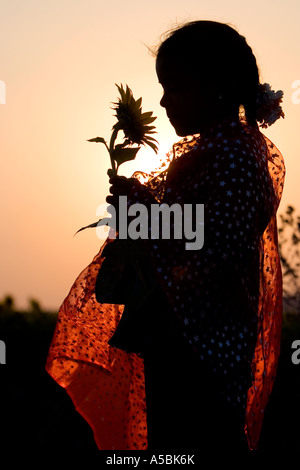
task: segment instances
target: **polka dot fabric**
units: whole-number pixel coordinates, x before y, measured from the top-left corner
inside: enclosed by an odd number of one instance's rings
[[[282,282],[277,240],[276,213],[282,193],[285,172],[283,160],[279,151],[258,129],[234,120],[220,123],[202,134],[183,139],[173,146],[171,161],[167,169],[141,185],[138,172],[128,200],[129,204],[139,202],[149,206],[153,203],[180,204],[184,214],[184,204],[204,204],[204,246],[199,250],[186,250],[186,239],[151,239],[151,225],[149,221],[149,239],[142,241],[150,255],[159,282],[179,322],[183,336],[199,359],[210,372],[222,395],[245,419],[245,431],[250,449],[257,448],[264,412],[275,377],[280,347],[282,304]],[[93,428],[99,448],[146,449],[147,443],[143,360],[138,356],[110,347],[107,342],[117,326],[123,311],[123,306],[97,304],[93,292],[96,276],[101,264],[101,251],[76,281],[60,310],[58,322],[47,362],[47,371],[70,393],[77,408],[90,423]],[[105,440],[105,431],[112,428],[117,420],[123,438]],[[77,388],[85,391],[86,395],[79,405],[76,398]],[[117,411],[108,390],[119,399],[120,406]],[[82,404],[87,397],[92,400],[92,405]],[[111,416],[103,416],[103,410]],[[119,369],[120,360],[124,370]]]
[[[79,275],[66,298],[60,308],[56,327],[47,360],[46,369],[59,385],[65,388],[72,399],[77,411],[83,416],[93,429],[96,445],[102,450],[126,450],[130,449],[143,450],[147,445],[146,415],[144,373],[143,361],[136,354],[128,354],[123,351],[110,347],[108,342],[120,320],[124,307],[119,305],[105,304],[99,304],[95,297],[95,288],[96,278],[103,260],[102,253],[106,245],[113,241],[108,239],[93,260]]]

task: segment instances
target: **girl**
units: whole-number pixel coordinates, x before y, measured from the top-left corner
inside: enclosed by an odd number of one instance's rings
[[[102,294],[96,281],[103,258],[110,260],[115,242],[101,250],[92,263],[78,278],[61,309],[60,322],[64,322],[64,342],[56,333],[48,359],[48,371],[69,392],[80,411],[92,425],[99,448],[112,448],[112,442],[103,437],[104,431],[110,431],[120,449],[137,449],[214,452],[244,455],[257,448],[265,408],[273,385],[279,353],[282,306],[281,275],[277,241],[276,214],[283,189],[284,165],[280,151],[260,132],[257,122],[266,127],[283,115],[278,98],[273,107],[268,107],[269,88],[260,84],[256,60],[244,37],[228,25],[210,21],[194,21],[172,31],[159,47],[156,56],[156,72],[164,92],[161,102],[177,134],[184,138],[174,146],[168,169],[142,185],[136,173],[132,179],[110,175],[111,189],[107,201],[117,209],[120,196],[128,196],[128,204],[141,203],[150,208],[153,203],[178,204],[184,209],[184,204],[204,204],[204,246],[197,250],[187,250],[185,238],[152,239],[150,221],[148,238],[138,242],[144,256],[139,261],[149,288],[143,301],[138,305],[128,297],[109,304],[101,303]],[[76,396],[78,386],[81,382],[89,390],[99,390],[93,405],[79,405]],[[117,411],[114,402],[105,399],[105,383],[110,381],[113,394],[120,398]],[[84,327],[79,340],[73,336],[78,324],[78,314],[83,319]],[[101,410],[103,417],[93,415],[96,404]],[[113,430],[121,423],[119,442]],[[84,372],[78,382],[78,371],[84,361]],[[63,379],[53,372],[58,363]],[[66,318],[73,319],[72,335]],[[88,346],[84,331],[93,340]],[[113,419],[107,409],[113,409]]]

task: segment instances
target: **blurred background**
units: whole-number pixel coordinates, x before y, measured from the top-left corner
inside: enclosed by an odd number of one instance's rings
[[[129,176],[136,170],[151,170],[178,138],[159,104],[162,90],[155,73],[155,61],[146,48],[155,46],[164,32],[178,23],[200,19],[207,19],[229,23],[246,37],[257,58],[262,82],[269,82],[274,90],[283,89],[285,118],[263,132],[276,144],[284,156],[287,170],[284,193],[278,216],[280,242],[285,284],[285,309],[282,351],[278,373],[262,437],[262,451],[267,453],[272,443],[285,451],[292,449],[299,437],[300,367],[291,362],[291,342],[300,338],[299,319],[298,249],[300,220],[299,162],[300,146],[298,137],[300,125],[300,42],[299,21],[300,5],[297,0],[244,2],[238,0],[184,1],[173,0],[145,2],[116,0],[104,3],[97,0],[26,0],[0,0],[0,76],[1,224],[0,340],[6,344],[6,364],[0,364],[2,425],[2,444],[12,448],[23,443],[28,450],[38,445],[45,449],[66,443],[69,449],[95,449],[91,431],[74,410],[66,394],[44,373],[44,365],[54,328],[58,310],[79,272],[88,265],[103,243],[93,228],[73,236],[79,228],[97,220],[97,207],[105,202],[109,186],[106,172],[110,164],[108,155],[103,145],[86,142],[90,138],[101,136],[108,140],[115,120],[111,107],[119,95],[115,84],[128,84],[136,98],[143,97],[143,111],[154,111],[160,153],[156,156],[150,148],[142,148],[136,159],[123,165],[119,173]]]

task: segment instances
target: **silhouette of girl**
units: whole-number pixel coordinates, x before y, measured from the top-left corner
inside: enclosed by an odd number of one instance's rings
[[[106,201],[118,208],[119,195],[128,195],[128,204],[141,203],[150,208],[152,204],[204,204],[204,246],[198,250],[186,250],[186,239],[151,239],[151,224],[149,224],[149,238],[138,242],[143,254],[137,261],[147,284],[144,288],[127,266],[123,272],[123,288],[105,300],[101,286],[106,262],[116,262],[116,241],[107,240],[93,261],[78,277],[60,310],[59,321],[49,353],[47,370],[70,394],[78,410],[92,426],[99,449],[144,449],[166,451],[194,451],[246,455],[257,448],[265,410],[276,373],[280,344],[282,305],[282,282],[277,240],[276,214],[283,188],[285,170],[281,154],[271,141],[260,132],[257,122],[267,127],[283,114],[274,93],[272,102],[270,88],[261,86],[256,60],[244,37],[228,25],[211,21],[194,21],[170,32],[156,52],[156,72],[164,92],[161,102],[177,134],[184,138],[173,146],[168,169],[155,173],[142,185],[137,172],[132,179],[110,175],[111,189]]]

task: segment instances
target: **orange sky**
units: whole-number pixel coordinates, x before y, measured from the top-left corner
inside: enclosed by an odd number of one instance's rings
[[[99,249],[101,242],[92,228],[73,237],[78,228],[97,220],[96,211],[99,204],[104,203],[109,187],[106,172],[109,165],[109,158],[104,146],[85,141],[98,135],[109,139],[115,121],[110,105],[118,96],[115,83],[129,84],[136,98],[143,97],[143,111],[154,111],[161,154],[168,150],[174,141],[179,140],[160,106],[161,88],[157,81],[154,61],[143,44],[152,45],[158,41],[160,35],[177,21],[209,19],[230,23],[245,35],[255,54],[261,71],[261,82],[268,81],[274,89],[285,90],[284,109],[286,116],[265,132],[284,154],[287,168],[286,184],[281,209],[290,203],[300,210],[300,196],[298,185],[300,145],[298,137],[300,128],[300,104],[293,103],[293,82],[300,79],[300,36],[298,23],[300,8],[298,0],[250,2],[212,0],[208,2],[167,0],[147,2],[127,1],[102,2],[95,0],[26,0],[0,0],[0,80],[6,84],[6,104],[0,104],[1,147],[1,280],[0,297],[12,293],[20,309],[26,307],[29,298],[35,297],[46,308],[57,309],[63,300],[80,271],[88,264]],[[134,162],[126,163],[120,172],[128,176],[136,169],[146,169],[150,160],[155,161],[154,152],[142,148]]]

